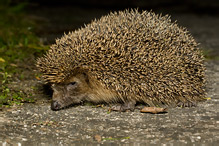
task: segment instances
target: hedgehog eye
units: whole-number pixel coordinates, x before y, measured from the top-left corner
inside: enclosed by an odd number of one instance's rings
[[[77,88],[77,82],[71,82],[67,85],[67,89],[68,91],[73,90],[76,88]]]
[[[70,82],[69,85],[75,85],[77,83],[75,82]]]

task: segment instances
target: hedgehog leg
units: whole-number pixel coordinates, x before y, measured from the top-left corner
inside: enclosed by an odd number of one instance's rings
[[[181,101],[177,103],[177,106],[180,107],[193,107],[197,106],[197,102],[193,101],[190,101],[184,102]]]
[[[128,102],[121,104],[117,104],[112,106],[110,109],[114,111],[124,112],[127,111],[134,111],[135,107],[136,101],[128,101]]]

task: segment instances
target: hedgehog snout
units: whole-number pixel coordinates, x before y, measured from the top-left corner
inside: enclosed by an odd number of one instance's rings
[[[58,101],[54,101],[54,99],[51,103],[51,109],[55,111],[61,109],[61,103],[60,105]]]

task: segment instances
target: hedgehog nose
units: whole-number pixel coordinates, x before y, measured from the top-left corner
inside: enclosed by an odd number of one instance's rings
[[[55,110],[59,110],[61,107],[61,105],[57,102],[59,101],[52,101],[51,105],[51,109],[55,111]]]

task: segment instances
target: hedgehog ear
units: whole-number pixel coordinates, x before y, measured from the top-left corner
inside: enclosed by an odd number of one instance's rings
[[[82,74],[84,77],[86,82],[89,83],[89,77],[87,72],[82,72]]]

